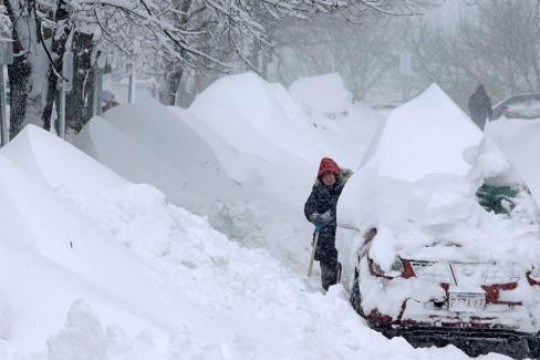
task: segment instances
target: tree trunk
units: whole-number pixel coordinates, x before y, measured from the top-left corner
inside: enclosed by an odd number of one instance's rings
[[[14,25],[12,29],[13,46],[13,50],[16,55],[12,64],[8,66],[8,79],[11,92],[10,101],[10,136],[11,140],[22,128],[26,114],[28,99],[28,95],[31,89],[30,78],[32,71],[28,55],[22,45],[21,38],[16,24],[20,21],[16,16],[21,9],[14,9],[11,5],[11,1],[5,1],[6,10],[11,21]]]
[[[13,63],[8,68],[9,83],[12,91],[10,117],[10,138],[16,136],[26,124],[44,125],[45,128],[50,128],[50,115],[54,93],[50,96],[51,91],[50,76],[48,70],[50,66],[50,59],[45,49],[57,49],[54,43],[58,37],[51,37],[51,33],[41,29],[41,18],[36,17],[36,2],[30,2],[24,8],[19,0],[5,0],[6,9],[13,25],[12,33],[14,42],[14,51],[16,55]],[[51,55],[54,62],[54,51]]]
[[[173,70],[168,70],[166,74],[165,84],[166,86],[166,92],[164,102],[165,100],[165,105],[176,106],[176,100],[180,82],[182,78],[183,73],[184,73],[183,69],[178,68]]]
[[[74,60],[73,89],[67,94],[66,101],[66,119],[68,127],[78,133],[90,119],[93,114],[93,105],[95,78],[95,73],[92,64],[92,55],[94,46],[93,41],[93,34],[89,34],[78,32],[74,34],[73,44]]]
[[[31,85],[30,78],[32,71],[27,55],[25,53],[24,55],[16,56],[13,63],[8,66],[8,75],[11,94],[10,99],[10,138],[13,139],[20,131],[24,125],[24,120],[26,115],[28,100],[28,96],[31,90]],[[15,53],[19,53],[18,48],[20,48],[20,41],[16,40],[14,44]]]
[[[59,23],[66,23],[59,34],[53,31],[51,34],[51,56],[53,61],[49,62],[47,78],[47,91],[45,97],[45,101],[41,116],[43,123],[44,130],[50,131],[51,127],[51,117],[53,105],[58,92],[58,83],[64,79],[59,79],[59,74],[62,74],[63,62],[63,58],[66,48],[66,42],[72,29],[68,25],[70,15],[66,10],[67,4],[62,0],[57,3],[55,20]]]

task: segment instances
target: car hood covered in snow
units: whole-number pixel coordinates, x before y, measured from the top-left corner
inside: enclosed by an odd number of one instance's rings
[[[484,137],[481,131],[435,83],[416,98],[393,111],[371,144],[363,163],[346,187],[340,200],[338,218],[345,227],[361,229],[361,234],[374,226],[378,231],[370,250],[370,256],[384,269],[389,269],[397,256],[412,259],[470,263],[519,262],[525,268],[530,268],[536,259],[540,249],[540,242],[537,207],[514,168],[499,149]],[[357,233],[355,245],[359,247],[363,239]]]

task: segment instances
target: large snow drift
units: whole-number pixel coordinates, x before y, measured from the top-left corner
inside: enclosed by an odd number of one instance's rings
[[[128,329],[131,335],[144,330],[171,331],[181,319],[188,318],[192,321],[204,321],[196,312],[182,314],[180,303],[189,302],[170,279],[149,266],[102,228],[50,188],[51,183],[62,191],[77,189],[78,173],[86,171],[81,167],[93,169],[91,177],[98,184],[110,184],[115,191],[128,184],[113,177],[111,172],[81,153],[53,135],[33,127],[28,127],[20,134],[23,140],[18,141],[7,151],[12,159],[24,159],[23,164],[27,169],[34,166],[29,175],[5,156],[0,154],[0,193],[3,199],[0,205],[0,216],[3,220],[0,241],[1,250],[4,259],[0,278],[2,291],[0,329],[13,345],[29,351],[41,351],[47,340],[63,327],[66,312],[77,298],[81,298],[90,303],[101,319],[106,319],[105,325],[112,324]],[[50,158],[72,167],[64,167],[62,177],[57,176],[58,165]],[[150,196],[154,190],[143,189],[137,194]],[[33,178],[39,170],[44,178]],[[94,188],[88,191],[104,191]],[[198,307],[194,300],[191,306]]]

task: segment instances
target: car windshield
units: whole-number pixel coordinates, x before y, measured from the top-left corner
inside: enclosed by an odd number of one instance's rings
[[[509,215],[511,211],[515,206],[515,199],[520,191],[516,186],[504,185],[492,185],[484,184],[476,191],[476,196],[480,205],[489,212],[493,212],[496,214],[504,214]]]
[[[540,94],[524,94],[513,96],[495,107],[493,111],[495,120],[496,119],[503,116],[509,119],[536,119],[540,118]]]

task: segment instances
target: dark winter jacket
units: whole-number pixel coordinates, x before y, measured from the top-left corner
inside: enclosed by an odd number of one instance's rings
[[[323,214],[327,213],[330,219],[320,230],[318,246],[315,257],[316,260],[337,262],[337,251],[335,247],[335,237],[337,221],[336,220],[336,213],[337,203],[345,184],[352,174],[351,170],[338,167],[339,171],[336,183],[331,186],[325,185],[321,180],[322,173],[320,170],[310,195],[305,204],[304,211],[307,221],[314,222],[312,217],[314,213]],[[325,166],[321,163],[321,169]]]
[[[482,85],[479,85],[475,93],[471,96],[469,100],[468,105],[469,112],[473,121],[483,130],[485,123],[487,119],[491,119],[492,115],[492,107],[491,100],[487,93]]]

